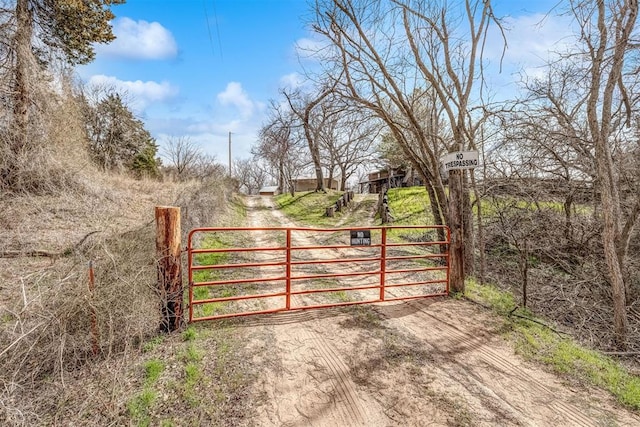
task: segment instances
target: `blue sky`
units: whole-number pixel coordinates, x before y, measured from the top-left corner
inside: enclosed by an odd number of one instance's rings
[[[227,158],[228,132],[232,132],[233,158],[246,158],[250,156],[249,150],[264,119],[269,99],[278,99],[278,89],[299,79],[303,69],[296,54],[296,46],[310,43],[314,36],[305,28],[310,16],[307,0],[128,0],[126,4],[114,6],[114,32],[118,38],[111,45],[98,45],[96,61],[77,70],[86,83],[105,85],[128,93],[131,106],[160,144],[172,136],[187,136],[207,153],[215,155],[224,164]],[[510,47],[506,57],[507,71],[497,80],[511,86],[513,70],[526,69],[534,72],[550,47],[567,34],[568,28],[561,18],[551,17],[541,21],[545,12],[558,2],[554,0],[533,1],[495,0],[494,5],[498,16],[508,16]]]

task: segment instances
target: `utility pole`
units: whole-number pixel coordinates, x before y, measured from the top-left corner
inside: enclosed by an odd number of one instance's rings
[[[231,133],[229,130],[228,137],[228,145],[229,143],[228,152],[229,171],[229,177],[233,176],[232,175],[232,169],[231,150]]]

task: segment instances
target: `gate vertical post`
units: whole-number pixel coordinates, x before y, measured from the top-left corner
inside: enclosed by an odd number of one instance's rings
[[[451,242],[451,231],[449,227],[446,227],[447,245],[447,250],[445,259],[446,263],[446,294],[449,295],[450,293],[450,253],[449,249]]]
[[[193,302],[194,298],[193,289],[193,272],[192,268],[193,264],[193,249],[192,245],[193,231],[189,233],[187,245],[187,253],[188,258],[187,262],[188,274],[188,304],[189,316],[188,321],[189,323],[193,322]]]
[[[291,229],[286,229],[286,309],[290,311],[291,284]]]
[[[380,301],[385,301],[385,284],[386,276],[385,278],[386,266],[386,239],[387,229],[382,227],[381,232],[381,251],[380,274],[380,298],[379,296]]]
[[[183,309],[182,305],[183,295],[181,260],[181,240],[180,207],[157,206],[155,210],[156,228],[156,249],[158,290],[161,298],[161,317],[160,330],[164,332],[171,332],[177,330],[182,324]]]

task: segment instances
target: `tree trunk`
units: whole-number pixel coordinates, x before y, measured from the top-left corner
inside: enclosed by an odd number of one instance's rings
[[[425,185],[430,201],[430,206],[432,215],[434,219],[434,224],[440,226],[444,225],[442,213],[436,197],[435,190],[429,181]],[[437,231],[438,240],[443,241],[446,239],[445,230],[440,227]],[[445,253],[447,248],[441,245],[440,249],[440,253]]]
[[[566,195],[565,200],[563,204],[563,208],[565,216],[564,233],[565,238],[568,244],[573,241],[573,234],[572,213],[573,201],[574,197],[573,192],[570,188],[569,193]]]
[[[20,154],[26,146],[28,139],[29,105],[31,97],[29,80],[28,79],[30,58],[32,54],[31,50],[32,26],[33,17],[31,11],[28,6],[28,0],[17,0],[16,7],[16,17],[17,25],[14,42],[16,59],[15,70],[15,89],[14,117],[15,134],[13,138],[12,148],[12,152],[16,155]]]
[[[614,332],[616,344],[622,348],[626,347],[626,342],[628,327],[626,307],[625,285],[623,275],[623,269],[617,253],[617,241],[618,231],[614,196],[611,190],[612,181],[607,166],[607,152],[604,141],[597,141],[596,146],[596,157],[601,193],[601,204],[603,219],[603,231],[602,236],[605,259],[609,281],[612,288],[614,319]]]
[[[462,204],[463,233],[465,248],[465,258],[464,262],[465,268],[465,274],[472,275],[475,273],[475,243],[472,211],[469,188],[467,180],[467,172],[462,170],[463,191],[462,195],[463,199]]]
[[[632,46],[632,37],[638,14],[638,1],[617,2],[611,7],[602,0],[595,2],[597,13],[597,44],[588,44],[591,61],[589,72],[591,78],[587,103],[587,119],[591,137],[594,143],[597,178],[600,186],[603,227],[602,238],[608,278],[612,288],[614,319],[614,334],[617,345],[622,348],[626,346],[628,327],[626,304],[623,260],[618,256],[622,241],[622,217],[616,171],[613,162],[610,144],[612,129],[613,106],[616,90],[625,88],[622,75],[626,54]],[[607,23],[610,13],[614,14]]]
[[[284,164],[281,159],[278,164],[278,189],[280,192],[284,192],[285,188],[285,179]]]
[[[464,234],[463,225],[463,195],[462,174],[462,170],[453,170],[449,172],[449,215],[447,222],[451,229],[450,260],[450,291],[463,293],[465,289],[464,279],[465,275],[464,263],[465,259]]]
[[[474,193],[477,210],[476,214],[477,222],[477,237],[479,257],[479,280],[481,285],[483,285],[485,280],[486,263],[484,229],[483,223],[482,208],[481,197],[477,189],[474,172],[472,171],[470,175],[471,177],[471,185]]]
[[[346,179],[347,181],[346,172],[346,168],[341,165],[339,165],[340,177],[340,181],[338,190],[342,191],[346,191]]]

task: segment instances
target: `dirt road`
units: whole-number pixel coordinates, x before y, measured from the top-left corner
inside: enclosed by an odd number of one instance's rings
[[[463,425],[486,426],[623,426],[640,425],[640,418],[615,405],[607,392],[570,385],[539,366],[522,360],[500,334],[501,321],[467,301],[444,298],[429,300],[288,313],[244,318],[237,326],[245,334],[258,376],[253,392],[257,416],[250,423],[262,426],[418,426]],[[249,198],[248,226],[293,225],[279,211],[270,208],[272,199],[264,197]]]

